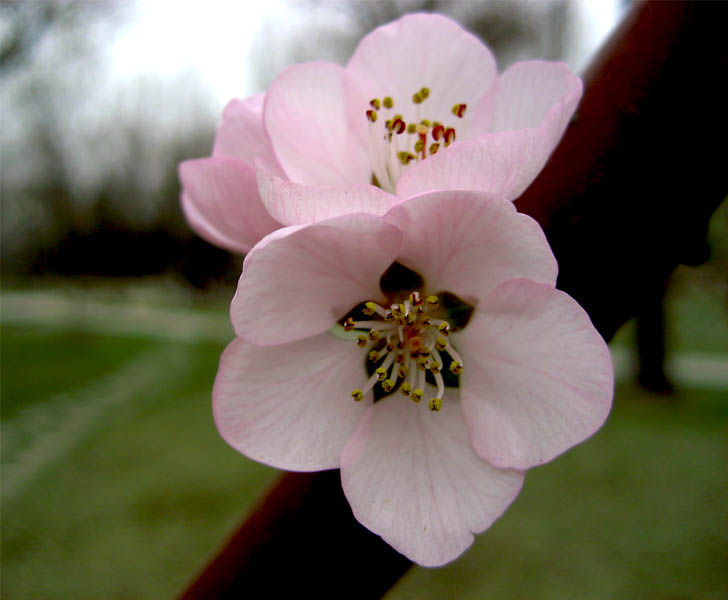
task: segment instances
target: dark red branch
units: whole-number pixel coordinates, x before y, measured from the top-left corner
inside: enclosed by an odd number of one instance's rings
[[[585,74],[585,95],[573,122],[541,175],[517,202],[518,209],[535,217],[544,227],[561,266],[558,286],[572,295],[587,309],[599,331],[608,339],[624,321],[634,314],[643,291],[665,279],[679,262],[695,262],[705,257],[705,233],[708,219],[728,190],[727,121],[725,25],[728,21],[728,3],[653,1],[635,6]],[[411,563],[355,521],[340,486],[338,470],[320,474],[285,474],[184,595],[183,599],[295,597],[312,594],[319,598],[380,598],[409,567]]]
[[[725,24],[728,18],[728,3],[652,1],[636,5],[587,70],[584,96],[570,127],[542,173],[516,203],[518,209],[536,218],[546,231],[560,266],[558,287],[568,292],[585,308],[604,337],[609,340],[619,326],[635,314],[641,296],[663,283],[678,263],[697,263],[708,257],[705,242],[708,219],[728,191],[728,104]]]

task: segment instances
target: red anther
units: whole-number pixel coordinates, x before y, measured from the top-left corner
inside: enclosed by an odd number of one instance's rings
[[[373,110],[367,110],[366,113],[367,119],[372,123],[376,122],[377,118],[377,113]]]
[[[445,131],[444,127],[440,124],[437,124],[432,130],[432,135],[433,139],[437,141],[438,140],[443,136]]]
[[[467,106],[467,104],[460,104],[458,105],[457,106],[457,110],[455,111],[455,115],[459,118],[462,118],[466,110]]]
[[[406,124],[401,118],[397,118],[392,122],[392,126],[391,128],[393,132],[397,134],[401,134],[405,132],[406,128]]]
[[[423,161],[426,157],[427,144],[426,143],[427,134],[419,134],[419,141],[421,144],[421,148],[420,150]]]
[[[456,137],[456,133],[454,128],[449,128],[445,130],[444,134],[444,138],[445,146],[447,146],[454,141]]]

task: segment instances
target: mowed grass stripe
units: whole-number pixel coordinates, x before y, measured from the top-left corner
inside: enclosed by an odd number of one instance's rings
[[[148,337],[165,341],[188,342],[210,341],[223,343],[231,340],[234,336],[227,310],[222,310],[218,313],[207,313],[189,308],[169,307],[160,308],[137,302],[112,302],[95,300],[91,298],[66,297],[42,292],[11,291],[2,293],[0,300],[2,307],[2,321],[11,324],[29,324],[111,335]]]
[[[9,502],[19,495],[28,484],[45,469],[54,463],[61,460],[90,434],[99,429],[105,420],[113,418],[115,411],[142,396],[148,389],[167,385],[179,378],[179,374],[184,371],[188,361],[186,354],[178,351],[173,347],[165,345],[142,352],[116,369],[75,391],[59,394],[44,402],[33,404],[2,425],[2,467],[3,501]]]

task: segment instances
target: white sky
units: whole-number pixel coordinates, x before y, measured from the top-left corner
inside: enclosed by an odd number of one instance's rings
[[[171,79],[179,73],[193,72],[210,86],[214,99],[221,104],[235,96],[247,95],[253,92],[252,74],[249,66],[253,63],[252,42],[263,20],[282,20],[290,8],[281,0],[138,0],[131,22],[120,35],[112,51],[117,76],[124,79],[148,73],[157,77],[166,75]]]

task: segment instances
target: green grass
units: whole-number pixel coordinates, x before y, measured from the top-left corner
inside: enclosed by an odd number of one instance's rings
[[[42,402],[55,395],[77,388],[106,373],[116,365],[151,346],[146,340],[136,338],[115,338],[112,342],[106,337],[90,333],[71,330],[51,330],[23,327],[3,324],[0,333],[2,340],[2,351],[0,355],[0,367],[2,374],[2,421],[15,417],[17,412],[35,403]]]

